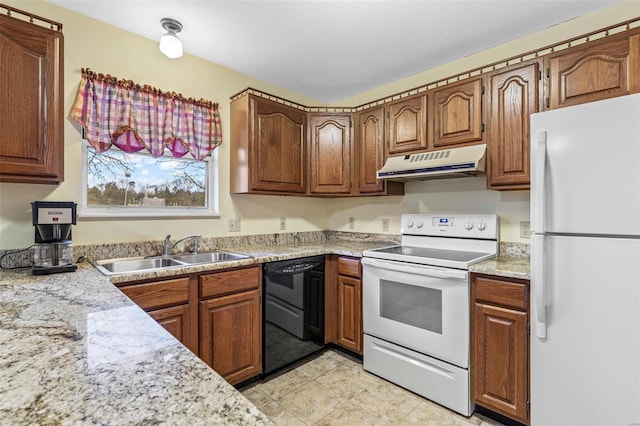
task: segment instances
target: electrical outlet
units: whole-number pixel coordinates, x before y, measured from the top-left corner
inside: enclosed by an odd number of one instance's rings
[[[520,238],[528,239],[531,235],[531,229],[530,222],[528,221],[521,221],[520,224]]]
[[[350,217],[348,220],[348,228],[352,230],[355,228],[355,219],[354,217]]]
[[[286,230],[286,217],[281,217],[280,220],[280,230]]]
[[[388,232],[389,230],[389,220],[388,218],[384,218],[383,220],[382,218],[382,231],[384,232]]]
[[[228,224],[228,231],[231,232],[239,232],[241,229],[241,219],[237,218],[238,219],[229,219]]]

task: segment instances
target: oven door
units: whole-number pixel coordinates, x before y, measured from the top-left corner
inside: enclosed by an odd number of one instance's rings
[[[453,364],[463,368],[469,368],[469,336],[470,330],[469,309],[469,279],[467,271],[368,258],[363,258],[363,322],[365,334],[379,338]]]

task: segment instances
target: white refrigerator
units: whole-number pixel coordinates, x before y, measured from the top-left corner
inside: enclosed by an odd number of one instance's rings
[[[531,240],[531,315],[530,358],[531,390],[531,425],[628,426],[640,425],[640,94],[635,94],[531,115],[531,217],[533,234]]]

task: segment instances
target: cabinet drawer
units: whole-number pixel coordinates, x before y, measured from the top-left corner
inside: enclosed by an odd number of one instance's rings
[[[346,275],[360,278],[361,276],[360,259],[356,258],[340,257],[338,261],[338,270],[340,275]]]
[[[254,267],[250,268],[240,269],[203,275],[199,276],[199,290],[200,298],[205,298],[223,295],[253,289],[259,287],[261,278],[260,267]]]
[[[475,282],[475,300],[489,302],[503,306],[521,310],[528,310],[528,288],[527,281],[521,280],[506,280],[490,278],[489,277],[477,276]]]
[[[188,303],[189,299],[189,277],[142,284],[136,284],[128,286],[120,287],[120,290],[142,308],[146,310],[155,309],[162,307]]]

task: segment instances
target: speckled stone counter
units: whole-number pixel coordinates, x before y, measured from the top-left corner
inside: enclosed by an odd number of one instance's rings
[[[27,270],[0,273],[0,425],[43,424],[190,424],[258,425],[271,423],[262,413],[214,371],[177,341],[98,272],[88,265],[73,273],[35,277]]]
[[[530,279],[530,263],[528,258],[505,258],[499,257],[494,259],[482,262],[469,267],[469,271],[472,272],[505,277],[524,279]]]
[[[233,251],[253,256],[243,260],[105,277],[85,261],[77,272],[37,277],[30,275],[30,270],[0,271],[0,424],[206,424],[243,425],[271,423],[265,416],[213,370],[188,350],[111,284],[129,281],[208,271],[300,257],[331,253],[359,257],[364,250],[391,245],[395,242],[392,235],[388,241],[365,238],[334,238],[315,241],[295,240],[280,244],[234,244]]]
[[[494,259],[489,260],[470,266],[468,271],[472,272],[505,277],[524,279],[530,280],[530,269],[529,248],[529,244],[511,243],[501,243],[500,248],[500,256]]]
[[[184,274],[197,273],[244,266],[282,260],[292,259],[309,256],[328,254],[334,254],[357,257],[361,257],[364,250],[393,245],[393,242],[385,241],[323,241],[307,243],[272,245],[234,246],[233,252],[252,256],[247,259],[197,265],[181,266],[172,267],[160,270],[138,272],[110,276],[110,280],[115,284],[132,281],[166,277]]]

